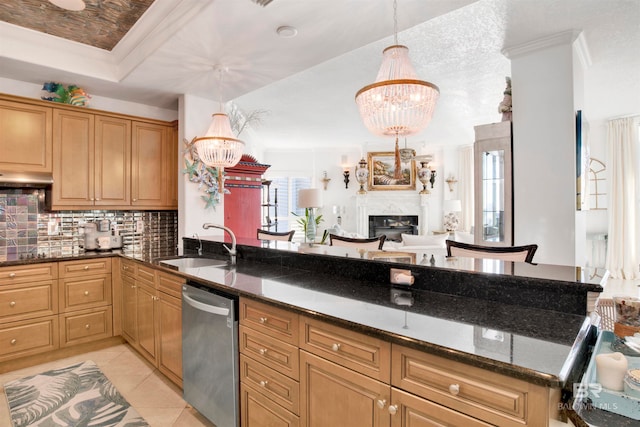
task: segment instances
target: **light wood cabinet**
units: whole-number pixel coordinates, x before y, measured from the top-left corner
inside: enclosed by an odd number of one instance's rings
[[[53,141],[54,163],[53,207],[126,206],[130,204],[130,166],[131,144],[131,120],[97,115],[90,113],[55,109],[53,116]]]
[[[132,122],[132,163],[131,167],[132,179],[132,198],[131,205],[138,207],[157,207],[166,206],[169,202],[169,177],[173,176],[168,169],[172,163],[169,156],[174,145],[169,143],[170,130],[165,126],[141,122]]]
[[[52,172],[52,108],[48,107],[0,99],[0,170],[14,172]]]
[[[120,267],[120,277],[121,285],[119,290],[121,298],[120,324],[115,327],[121,329],[123,337],[144,357],[157,367],[164,374],[177,385],[182,386],[182,324],[181,285],[187,281],[182,278],[130,260],[121,260]]]
[[[60,346],[64,347],[93,341],[113,336],[112,305],[112,278],[111,271],[112,263],[111,258],[64,261],[58,263],[60,307]]]
[[[240,325],[239,329],[241,399],[241,423],[242,427],[281,426],[298,426],[300,422],[299,353],[298,345],[299,325],[298,314],[252,300],[241,298],[239,311]]]
[[[58,323],[58,272],[56,263],[38,264],[0,267],[0,362],[54,350],[59,347]]]
[[[390,423],[390,415],[385,405],[390,400],[390,389],[389,385],[334,363],[305,351],[300,351],[300,362],[301,378],[300,382],[301,396],[301,409],[300,414],[303,426],[357,426],[388,427]]]

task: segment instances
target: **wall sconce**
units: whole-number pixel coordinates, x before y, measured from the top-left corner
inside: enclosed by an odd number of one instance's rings
[[[430,178],[429,180],[432,189],[434,188],[435,180],[437,174],[435,169],[433,170],[431,170]]]
[[[348,189],[348,185],[350,181],[349,179],[350,175],[350,174],[349,170],[344,170],[343,174],[344,178],[345,188]]]
[[[450,192],[453,192],[454,190],[454,185],[458,182],[453,175],[450,175],[449,178],[446,179],[446,181],[449,187]]]
[[[328,190],[327,189],[328,184],[331,179],[327,177],[327,173],[325,170],[323,173],[323,178],[320,180],[322,181],[324,190]]]

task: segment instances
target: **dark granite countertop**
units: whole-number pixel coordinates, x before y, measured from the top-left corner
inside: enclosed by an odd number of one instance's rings
[[[154,264],[216,290],[268,302],[397,343],[535,383],[555,387],[562,387],[569,377],[576,360],[580,355],[591,327],[588,318],[584,316],[478,299],[408,288],[400,288],[334,275],[289,268],[281,265],[240,260],[236,266],[185,268],[166,267],[156,261]]]
[[[236,266],[191,268],[181,271],[159,264],[158,259],[127,254],[120,251],[106,252],[88,252],[67,257],[20,260],[0,263],[1,266],[118,256],[154,264],[167,271],[178,274],[214,289],[275,304],[397,343],[535,383],[555,387],[563,387],[570,378],[577,359],[581,358],[591,329],[590,321],[584,314],[541,308],[527,303],[528,295],[524,295],[525,301],[518,301],[518,295],[508,296],[516,302],[508,303],[490,295],[475,297],[475,293],[443,293],[440,289],[433,291],[423,287],[393,287],[388,282],[388,266],[382,263],[387,275],[387,280],[371,280],[337,267],[347,260],[339,259],[337,265],[320,258],[324,270],[319,271],[313,263],[287,262],[277,256],[269,260],[269,253],[260,255],[260,262],[241,258]],[[376,263],[363,266],[369,271],[378,267]],[[208,253],[208,257],[228,258]],[[598,286],[587,288],[598,291]]]

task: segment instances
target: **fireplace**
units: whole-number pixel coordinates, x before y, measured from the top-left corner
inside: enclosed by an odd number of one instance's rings
[[[396,215],[369,215],[369,237],[376,237],[382,235],[386,235],[386,241],[402,241],[401,234],[409,234],[418,235],[418,215],[412,215],[400,216]]]

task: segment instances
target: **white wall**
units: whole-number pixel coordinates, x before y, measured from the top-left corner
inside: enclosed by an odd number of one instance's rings
[[[187,176],[181,172],[185,167],[183,150],[185,146],[184,141],[191,141],[194,137],[203,135],[209,126],[212,114],[218,111],[219,107],[218,103],[210,100],[192,95],[182,95],[179,100],[180,117],[179,122],[179,140],[181,140],[179,158],[179,172],[180,176],[178,190],[179,211],[178,222],[178,245],[180,253],[182,249],[182,237],[191,237],[196,233],[200,236],[222,235],[222,230],[214,229],[202,230],[203,223],[224,224],[224,197],[220,197],[220,203],[213,209],[205,209],[205,202],[200,198],[205,194],[198,188],[198,184],[189,181]]]
[[[584,255],[577,252],[585,246],[584,215],[580,212],[576,213],[575,180],[575,102],[573,48],[574,34],[562,34],[555,38],[532,42],[526,45],[508,49],[507,53],[512,62],[513,102],[514,239],[515,245],[535,243],[539,245],[535,262],[564,265],[584,265]],[[583,241],[578,246],[577,239]]]

